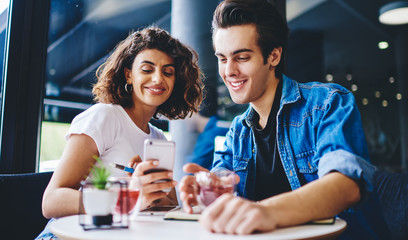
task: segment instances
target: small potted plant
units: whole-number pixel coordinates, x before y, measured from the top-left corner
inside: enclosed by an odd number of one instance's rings
[[[106,185],[107,185],[110,174],[109,170],[105,167],[103,163],[100,159],[99,157],[95,156],[92,157],[96,160],[99,165],[98,167],[96,163],[91,170],[91,176],[90,180],[96,188],[102,190],[106,189]]]
[[[110,185],[108,181],[110,174],[109,170],[106,168],[100,158],[94,155],[96,162],[92,168],[90,176],[88,178],[87,182],[83,184],[82,197],[84,208],[87,214],[98,217],[106,216],[111,219],[111,215],[116,203],[117,199],[117,192],[109,190]],[[94,222],[99,219],[101,218],[94,218]],[[95,225],[99,225],[96,222]]]

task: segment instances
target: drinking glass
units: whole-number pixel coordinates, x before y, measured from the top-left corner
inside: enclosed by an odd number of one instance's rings
[[[128,177],[117,177],[110,179],[113,181],[118,181],[122,183],[120,189],[117,189],[118,195],[117,201],[115,207],[115,212],[118,214],[131,214],[136,208],[140,193],[140,181],[138,177],[130,176]]]
[[[235,192],[235,188],[236,184],[235,179],[235,172],[230,170],[219,170],[212,172],[204,172],[204,171],[196,173],[195,176],[196,181],[198,184],[198,201],[200,205],[208,206],[213,202],[220,196],[225,193],[229,193],[234,194]]]

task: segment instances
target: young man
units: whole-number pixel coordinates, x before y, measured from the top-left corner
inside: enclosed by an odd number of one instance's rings
[[[343,217],[349,222],[348,230],[341,236],[350,237],[362,236],[366,239],[376,239],[386,234],[386,229],[373,229],[368,221],[353,221],[358,214],[360,219],[364,220],[363,211],[357,207],[368,201],[371,196],[373,168],[365,159],[369,159],[359,112],[352,93],[339,85],[318,83],[299,84],[283,74],[288,32],[287,25],[275,8],[264,0],[227,0],[220,3],[215,12],[212,25],[213,29],[213,44],[218,61],[219,73],[227,87],[234,102],[239,104],[251,103],[246,112],[235,118],[227,135],[223,150],[215,153],[213,165],[213,170],[222,168],[234,170],[240,179],[237,189],[239,197],[224,194],[205,210],[200,221],[205,228],[214,232],[234,234],[247,234],[257,231],[266,231],[334,216],[348,209]],[[193,188],[195,181],[194,176],[186,176],[181,182],[179,188],[184,209],[191,213],[191,205],[197,204]],[[203,170],[199,165],[188,164],[183,168],[187,172],[192,173]]]

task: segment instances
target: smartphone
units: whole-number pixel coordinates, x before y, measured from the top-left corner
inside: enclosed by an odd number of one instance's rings
[[[169,171],[173,171],[174,162],[175,156],[175,142],[173,141],[162,140],[152,139],[148,139],[144,141],[144,154],[143,161],[151,159],[155,159],[159,161],[159,165],[155,168],[144,172],[146,174],[154,172]],[[166,180],[160,180],[155,182],[171,181],[171,178]],[[162,191],[167,192],[171,191],[171,187]]]
[[[155,207],[150,207],[139,212],[138,215],[160,215],[164,216],[167,212],[176,210],[180,209],[180,206],[153,206]]]
[[[148,172],[158,172],[168,170],[173,171],[174,162],[175,156],[175,142],[173,141],[162,140],[152,139],[148,139],[144,141],[144,154],[143,161],[150,159],[156,159],[159,161],[159,165],[154,169]]]

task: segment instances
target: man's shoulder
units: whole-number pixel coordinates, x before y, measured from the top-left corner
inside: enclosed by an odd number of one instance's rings
[[[344,97],[349,98],[351,93],[348,89],[338,84],[332,83],[311,82],[307,83],[298,83],[300,94],[304,100],[308,101],[312,101],[318,103],[326,103],[332,101],[333,96],[338,96],[343,99]]]
[[[282,98],[283,104],[289,103],[293,103],[297,102],[302,99],[307,101],[312,99],[320,101],[325,99],[329,99],[332,95],[337,93],[341,95],[346,95],[351,92],[339,84],[332,83],[314,82],[301,83],[290,78],[284,75],[283,80],[283,87]]]
[[[334,83],[311,82],[310,82],[306,83],[298,83],[298,84],[300,91],[314,91],[330,93],[334,92],[345,93],[349,93],[350,91],[344,87],[338,84]]]

